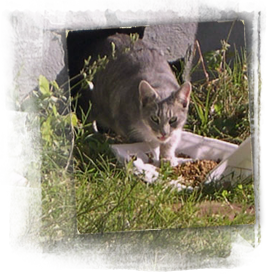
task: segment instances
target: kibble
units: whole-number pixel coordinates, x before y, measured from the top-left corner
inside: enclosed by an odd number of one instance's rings
[[[198,186],[205,181],[207,175],[211,170],[217,166],[219,161],[207,160],[197,160],[190,162],[186,162],[182,164],[175,167],[174,169],[177,175],[182,177],[186,186],[190,186],[194,187]]]

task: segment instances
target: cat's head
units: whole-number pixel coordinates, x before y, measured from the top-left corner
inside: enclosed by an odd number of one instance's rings
[[[151,131],[154,138],[163,143],[167,141],[171,135],[173,131],[178,129],[182,130],[183,126],[186,121],[189,102],[190,101],[191,85],[189,82],[185,82],[179,89],[172,92],[167,98],[161,99],[157,91],[146,81],[142,80],[139,85],[139,89],[140,107],[141,112],[142,120]]]

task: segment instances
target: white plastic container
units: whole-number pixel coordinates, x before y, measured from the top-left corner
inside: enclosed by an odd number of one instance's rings
[[[176,150],[176,154],[181,153],[190,156],[192,159],[180,158],[180,163],[190,160],[203,159],[216,161],[221,160],[220,164],[207,175],[207,179],[205,183],[207,184],[214,181],[223,180],[230,180],[233,182],[238,179],[242,180],[252,175],[251,137],[250,137],[239,146],[237,145],[215,139],[204,137],[191,133],[183,131],[179,145]],[[144,180],[150,183],[156,180],[159,174],[156,166],[151,164],[148,156],[151,152],[145,143],[135,143],[131,144],[127,144],[111,145],[111,149],[121,163],[124,164],[134,157],[133,164],[135,168],[135,173],[144,175]],[[175,180],[170,183],[175,184]],[[181,182],[179,181],[179,187]]]

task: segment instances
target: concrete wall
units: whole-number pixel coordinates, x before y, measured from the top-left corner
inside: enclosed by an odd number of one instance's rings
[[[47,5],[36,5],[23,10],[18,5],[9,3],[1,15],[1,45],[3,57],[3,74],[5,78],[5,86],[9,84],[15,76],[21,64],[24,63],[24,68],[17,82],[20,86],[20,96],[22,97],[36,87],[38,75],[43,74],[50,80],[57,80],[60,85],[67,80],[65,36],[65,30],[85,29],[117,26],[145,25],[143,39],[154,45],[164,52],[167,60],[173,62],[185,56],[188,49],[193,46],[195,39],[199,40],[203,52],[220,48],[220,39],[226,39],[234,19],[245,19],[236,22],[229,40],[230,44],[235,44],[239,47],[244,47],[246,43],[249,50],[256,50],[259,58],[263,64],[266,51],[264,45],[266,10],[263,4],[248,3],[240,8],[234,0],[123,0],[112,0],[94,1],[80,0],[78,4],[74,1],[64,1],[55,4],[54,1],[45,1]]]

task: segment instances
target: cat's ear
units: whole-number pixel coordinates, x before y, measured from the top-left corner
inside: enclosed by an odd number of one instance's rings
[[[144,107],[148,104],[154,102],[159,97],[156,91],[155,90],[147,81],[143,80],[139,83],[139,97],[141,105]]]
[[[184,108],[187,108],[189,104],[190,98],[191,88],[192,90],[191,83],[189,82],[185,82],[180,88],[178,91],[174,92],[173,96],[174,96],[176,100],[177,100],[182,104]]]

